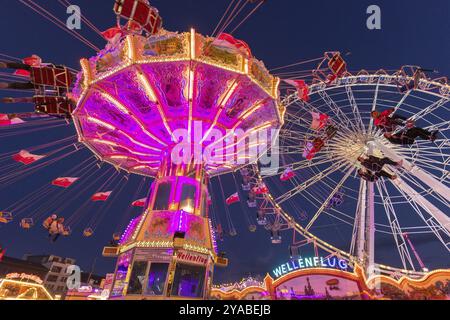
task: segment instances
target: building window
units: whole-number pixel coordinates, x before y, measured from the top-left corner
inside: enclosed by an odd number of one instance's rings
[[[196,266],[184,264],[178,264],[176,268],[172,290],[172,296],[189,297],[195,298],[202,297],[206,268],[201,266]]]
[[[169,265],[168,263],[152,263],[150,267],[148,278],[148,283],[146,291],[146,295],[163,295],[166,278]]]
[[[141,294],[143,293],[143,289],[147,267],[147,262],[145,261],[138,261],[134,262],[128,287],[127,294]]]
[[[166,210],[170,207],[169,206],[170,195],[172,187],[172,183],[169,182],[159,183],[158,188],[155,200],[153,209],[156,210]]]
[[[55,266],[53,268],[52,266],[51,272],[60,273],[61,273],[62,269],[61,267]]]
[[[50,282],[56,282],[58,278],[58,276],[56,275],[50,275],[47,277],[47,281]]]

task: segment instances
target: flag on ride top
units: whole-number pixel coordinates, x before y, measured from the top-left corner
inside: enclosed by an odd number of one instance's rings
[[[250,48],[247,43],[241,40],[235,39],[232,35],[225,33],[221,33],[213,42],[214,45],[236,52],[237,51],[243,53],[249,57],[253,56],[252,55]]]
[[[23,61],[23,63],[28,65],[31,66],[36,67],[42,64],[42,59],[38,56],[34,54],[32,56],[24,58]]]
[[[266,183],[261,183],[257,186],[253,187],[252,191],[256,194],[258,195],[263,194],[265,194],[269,192],[269,191],[266,185],[264,184]]]
[[[144,207],[146,200],[146,198],[143,198],[136,200],[132,202],[132,206],[137,207]]]
[[[311,125],[311,129],[315,130],[319,130],[321,129],[325,126],[328,121],[329,117],[328,115],[315,112],[311,112],[312,120]]]
[[[289,180],[295,176],[295,172],[292,170],[293,169],[289,167],[284,170],[284,172],[280,175],[280,179],[281,181],[285,181]]]
[[[226,204],[229,205],[230,205],[236,202],[240,201],[239,196],[237,191],[236,193],[234,193],[226,199]]]
[[[117,27],[113,27],[106,30],[101,33],[104,38],[108,41],[110,42],[114,42],[120,38],[122,36],[123,32],[121,28]]]
[[[14,161],[22,163],[25,165],[28,165],[33,163],[45,157],[45,155],[39,155],[33,154],[25,150],[21,150],[20,152],[16,154],[12,157]]]
[[[13,74],[14,76],[18,76],[27,78],[31,75],[29,71],[21,69],[17,69]]]
[[[304,80],[297,80],[285,79],[284,81],[289,84],[293,86],[297,89],[298,98],[306,102],[308,102],[310,98],[309,95],[309,87]]]
[[[33,54],[32,56],[24,58],[22,61],[25,64],[33,67],[37,67],[42,64],[42,59],[38,56]],[[31,75],[29,71],[21,69],[17,69],[14,73],[13,75],[24,77],[30,77]]]
[[[91,200],[95,202],[96,201],[106,201],[109,197],[112,192],[113,191],[108,191],[106,192],[99,192],[94,194],[91,198]]]
[[[26,122],[19,118],[14,116],[15,117],[10,118],[10,116],[6,114],[0,114],[0,127],[4,126],[8,126],[12,125],[21,124]]]
[[[60,187],[66,188],[70,187],[73,183],[77,181],[80,178],[74,177],[60,177],[52,181],[52,185],[54,185]]]

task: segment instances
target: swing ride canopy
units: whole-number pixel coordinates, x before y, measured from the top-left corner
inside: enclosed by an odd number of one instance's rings
[[[221,173],[253,161],[246,154],[252,146],[250,136],[264,130],[280,128],[283,120],[283,111],[279,104],[278,79],[269,74],[263,63],[253,58],[247,44],[228,35],[216,38],[204,37],[193,31],[179,34],[163,31],[148,38],[136,35],[128,35],[115,45],[110,45],[96,56],[88,60],[81,60],[83,71],[79,76],[79,81],[74,93],[78,96],[78,106],[73,115],[80,141],[86,145],[101,159],[129,172],[150,176],[154,176],[160,166],[162,159],[171,152],[177,143],[186,143],[181,156],[195,153],[189,148],[196,146],[195,154],[206,155],[201,162],[209,174]],[[271,140],[269,133],[268,142],[259,146],[258,154],[263,154]]]

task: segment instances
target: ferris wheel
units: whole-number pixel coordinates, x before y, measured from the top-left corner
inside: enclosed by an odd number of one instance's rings
[[[309,86],[285,97],[283,103],[287,108],[284,126],[281,130],[279,146],[282,170],[268,175],[258,175],[259,184],[264,182],[270,192],[262,198],[262,205],[258,213],[260,221],[272,232],[272,239],[277,238],[282,230],[293,229],[322,249],[332,254],[345,257],[350,261],[364,265],[370,274],[378,272],[394,276],[403,274],[418,275],[428,270],[413,242],[427,241],[438,247],[439,252],[448,257],[450,247],[449,190],[449,148],[448,135],[449,125],[448,114],[450,102],[449,87],[445,79],[430,80],[418,67],[403,67],[400,71],[390,74],[382,70],[370,73],[363,70],[354,75],[348,72],[331,81],[316,80]],[[407,132],[408,127],[420,127],[419,131],[428,133],[423,139],[389,140],[382,127],[375,125],[373,113],[384,110],[403,115],[404,122],[394,129],[394,133]],[[373,176],[365,167],[368,158],[377,160],[384,159],[381,164],[382,174]],[[392,249],[378,254],[375,249],[389,243]],[[398,267],[388,267],[392,262],[395,254]],[[335,229],[325,228],[330,223]]]

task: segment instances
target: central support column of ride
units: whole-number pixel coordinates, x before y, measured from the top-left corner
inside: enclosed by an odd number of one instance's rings
[[[123,235],[116,253],[118,260],[110,296],[111,299],[190,299],[203,299],[208,298],[212,282],[213,270],[217,258],[215,241],[208,216],[208,202],[207,177],[204,173],[203,166],[192,161],[187,164],[173,164],[168,156],[161,166],[159,172],[152,185],[150,193],[146,203],[146,209],[142,215],[132,220]]]

